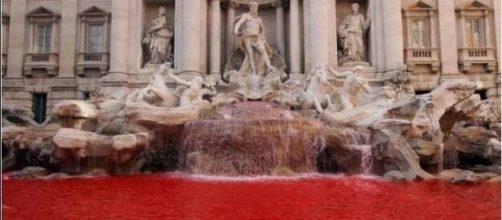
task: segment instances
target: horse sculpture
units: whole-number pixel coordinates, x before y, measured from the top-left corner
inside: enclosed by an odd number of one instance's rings
[[[343,109],[343,110],[350,109],[360,106],[358,98],[359,94],[364,93],[368,94],[371,92],[371,88],[368,82],[364,76],[357,72],[355,72],[348,76],[344,82],[342,91],[340,93],[340,103]]]
[[[317,106],[327,106],[329,103],[331,98],[335,91],[335,86],[328,81],[328,73],[332,73],[329,68],[324,65],[320,65],[314,67],[304,81],[305,89],[300,95],[299,100],[301,104],[301,109],[306,110],[311,109]]]
[[[178,98],[166,85],[164,78],[161,74],[170,68],[170,63],[166,63],[160,66],[159,71],[154,73],[149,85],[142,89],[137,89],[130,93],[126,98],[126,102],[139,102],[148,104],[153,106],[164,107],[176,107],[178,104]]]
[[[358,96],[363,93],[368,94],[371,92],[371,88],[368,82],[364,76],[360,72],[363,68],[357,65],[352,71],[348,71],[340,73],[331,69],[327,71],[337,77],[346,77],[342,89],[335,95],[328,93],[324,93],[324,98],[318,102],[314,102],[314,105],[317,111],[321,113],[325,111],[333,112],[345,110],[360,106]],[[334,99],[336,103],[332,104],[332,99]],[[322,108],[327,105],[326,109]]]

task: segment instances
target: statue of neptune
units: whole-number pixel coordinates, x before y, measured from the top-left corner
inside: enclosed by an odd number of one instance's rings
[[[266,41],[264,32],[265,30],[261,19],[258,15],[258,3],[252,1],[249,5],[250,9],[249,13],[245,13],[241,16],[235,19],[234,34],[240,36],[239,47],[245,53],[245,57],[240,69],[240,72],[247,74],[250,73],[260,75],[266,75],[269,71],[274,70],[270,58],[273,54],[273,50]]]

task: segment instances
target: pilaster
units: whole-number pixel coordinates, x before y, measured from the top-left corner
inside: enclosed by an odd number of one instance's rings
[[[10,7],[11,15],[9,29],[10,27],[8,43],[9,42],[7,62],[8,69],[7,70],[6,78],[21,78],[22,76],[23,59],[25,50],[25,34],[26,26],[25,28],[26,20],[26,0],[16,0],[15,2],[11,2]]]
[[[308,25],[309,39],[306,45],[306,50],[309,50],[308,57],[309,61],[305,71],[309,71],[313,67],[319,65],[329,65],[329,31],[328,25],[329,21],[328,10],[330,8],[325,6],[329,5],[329,0],[317,0],[315,1],[308,1],[307,12],[308,10],[308,18],[307,16]]]
[[[176,69],[181,76],[185,78],[189,78],[201,75],[201,53],[202,39],[201,35],[204,35],[202,25],[201,19],[203,19],[203,8],[202,4],[206,4],[206,0],[176,0],[175,5],[175,10],[180,10],[178,14],[183,15],[176,18],[175,35],[177,35],[174,40],[182,41],[176,44],[181,46],[181,48],[177,49],[182,51],[176,55],[181,56],[176,60],[179,62]]]
[[[381,2],[383,5],[384,15],[383,19],[384,25],[383,33],[376,33],[379,34],[384,34],[385,38],[385,46],[384,50],[385,58],[385,68],[390,69],[402,67],[404,63],[403,45],[403,33],[401,0],[386,0]],[[378,31],[377,29],[372,31]]]
[[[285,29],[284,8],[284,3],[282,0],[278,0],[273,3],[273,7],[275,7],[276,13],[276,40],[278,49],[281,56],[285,56],[286,55],[285,42],[286,42],[285,35]]]
[[[455,1],[446,1],[442,0],[437,2],[438,6],[439,30],[439,37],[441,64],[442,66],[441,71],[442,73],[441,78],[441,82],[449,78],[458,78],[463,76],[459,73],[458,64],[458,49],[457,28],[455,9]]]
[[[219,75],[221,72],[221,22],[221,11],[220,0],[211,0],[210,7],[210,46],[209,44],[210,52],[210,74],[215,74]]]
[[[59,63],[59,73],[58,77],[65,78],[74,77],[74,71],[76,52],[76,47],[77,43],[76,41],[77,13],[77,0],[66,0],[62,2],[61,28],[61,37]]]
[[[300,17],[300,9],[299,0],[290,0],[289,13],[290,13],[289,24],[289,44],[290,66],[290,75],[302,73],[301,66],[301,39],[300,26],[301,22]]]

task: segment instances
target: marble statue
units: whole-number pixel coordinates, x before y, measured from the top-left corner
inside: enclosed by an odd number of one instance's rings
[[[411,32],[412,44],[413,48],[425,48],[426,42],[425,29],[425,25],[423,20],[413,21],[411,28]]]
[[[304,80],[304,84],[306,87],[299,98],[301,105],[301,109],[306,110],[311,109],[317,106],[326,106],[328,103],[328,101],[335,92],[335,86],[328,81],[328,74],[333,73],[326,65],[320,65],[312,68],[310,72]]]
[[[246,100],[248,96],[247,82],[246,75],[236,70],[231,70],[233,71],[228,71],[223,74],[223,79],[229,82],[220,84],[220,89],[218,94],[214,96],[211,104],[214,106],[218,106],[230,104]]]
[[[352,13],[346,16],[338,27],[338,33],[340,40],[340,45],[343,50],[342,52],[343,56],[340,61],[342,64],[353,62],[359,63],[361,62],[365,62],[365,43],[363,38],[365,33],[368,29],[370,25],[370,12],[368,11],[366,19],[359,11],[360,5],[356,3],[352,3],[351,6]]]
[[[144,44],[148,45],[150,53],[150,59],[149,64],[161,64],[167,62],[172,63],[173,59],[171,43],[172,39],[174,35],[173,29],[167,21],[166,11],[165,7],[158,7],[158,17],[154,18],[150,26],[147,31],[146,36],[143,42]]]
[[[371,92],[371,88],[368,82],[364,76],[360,72],[363,68],[359,66],[355,66],[353,70],[352,74],[348,75],[343,85],[343,87],[340,93],[340,97],[341,105],[344,110],[349,109],[360,106],[359,102],[358,97],[362,92],[368,94]]]
[[[202,99],[206,96],[214,96],[217,92],[215,88],[211,86],[205,86],[204,79],[198,76],[194,78],[190,81],[186,81],[176,76],[172,72],[168,72],[168,76],[172,78],[176,83],[180,84],[176,90],[180,98],[179,107],[186,108],[197,108],[202,107],[209,106],[209,101]]]
[[[234,34],[240,37],[239,42],[239,48],[245,52],[245,57],[240,69],[241,72],[261,75],[265,74],[267,70],[273,70],[274,68],[271,63],[270,57],[273,53],[272,49],[265,39],[265,31],[263,23],[261,19],[258,15],[258,5],[255,1],[249,4],[250,9],[249,13],[245,13],[241,16],[236,18],[234,28]]]
[[[358,98],[362,93],[368,94],[371,92],[371,88],[368,82],[361,72],[364,68],[361,66],[356,66],[350,71],[338,72],[329,68],[326,70],[333,75],[338,78],[345,78],[345,80],[342,88],[338,91],[333,94],[325,94],[324,98],[322,103],[315,101],[314,106],[319,113],[328,112],[338,112],[344,110],[351,109],[360,106]],[[327,105],[326,109],[322,108]]]
[[[174,93],[167,87],[162,73],[170,69],[170,63],[166,63],[161,65],[158,71],[154,73],[149,85],[142,89],[137,89],[130,93],[126,98],[126,102],[130,102],[143,103],[154,106],[161,107],[166,107],[170,108],[172,107],[176,107],[178,103],[178,99]]]

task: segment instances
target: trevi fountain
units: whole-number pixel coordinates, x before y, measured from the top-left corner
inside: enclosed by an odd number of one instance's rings
[[[285,55],[267,39],[265,22],[259,15],[260,3],[248,2],[245,11],[233,20],[231,29],[235,42],[221,73],[190,77],[178,75],[172,65],[176,59],[173,47],[175,31],[166,16],[166,8],[158,7],[141,40],[149,59],[145,66],[151,73],[151,78],[143,86],[126,91],[98,90],[91,93],[89,100],[63,100],[54,105],[50,118],[41,124],[34,122],[32,111],[6,104],[2,105],[2,164],[4,189],[2,211],[11,217],[38,218],[15,208],[12,198],[28,200],[46,196],[56,201],[65,196],[81,207],[62,211],[32,212],[40,218],[78,218],[87,216],[94,219],[139,218],[205,219],[209,218],[238,219],[317,219],[322,218],[393,219],[427,218],[464,219],[451,213],[441,213],[440,209],[455,210],[439,203],[484,197],[490,200],[490,214],[470,218],[490,219],[500,217],[500,187],[500,107],[491,100],[486,100],[477,93],[477,84],[468,79],[460,78],[444,80],[436,87],[425,93],[416,93],[412,81],[412,73],[403,65],[374,75],[367,54],[370,46],[366,37],[372,23],[370,10],[363,11],[357,3],[348,4],[346,16],[340,20],[336,30],[339,48],[337,59],[341,68],[335,68],[329,63],[317,62],[303,74],[291,73]],[[414,214],[377,214],[379,209],[389,209],[380,203],[389,203],[405,213],[403,203],[413,204]],[[335,197],[360,207],[356,210],[336,212],[343,203],[329,209],[325,203],[331,203]],[[415,200],[421,193],[432,201],[423,206]],[[120,197],[129,201],[125,204],[108,201],[110,197]],[[51,186],[64,189],[59,196],[48,190]],[[114,215],[112,211],[127,210],[134,214],[120,214]],[[42,190],[23,194],[24,187]],[[212,203],[212,197],[230,198]],[[277,209],[262,203],[279,204]],[[18,180],[22,186],[8,186]],[[247,199],[238,199],[232,191]],[[382,82],[375,85],[375,76]],[[470,190],[472,194],[459,195]],[[81,202],[80,197],[91,198]],[[293,202],[280,202],[291,198]],[[375,51],[383,56],[384,51]]]

